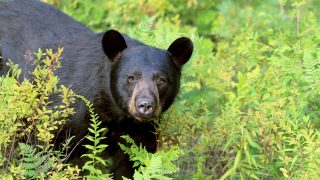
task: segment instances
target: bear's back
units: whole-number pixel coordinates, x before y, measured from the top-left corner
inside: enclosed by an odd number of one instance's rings
[[[7,52],[3,54],[2,53],[3,59],[9,58],[13,59],[18,63],[24,60],[21,54],[25,54],[26,50],[33,52],[37,51],[39,47],[43,49],[50,48],[56,48],[64,41],[69,41],[72,39],[76,39],[79,37],[86,37],[93,34],[93,32],[78,22],[72,19],[72,18],[51,6],[42,2],[34,0],[5,0],[0,2],[0,52]]]
[[[87,47],[95,51],[99,51],[100,47],[95,33],[59,10],[45,3],[35,0],[4,0],[0,2],[0,54],[2,57],[2,72],[6,73],[5,64],[8,59],[12,59],[17,64],[24,65],[23,70],[32,71],[32,63],[25,63],[25,56],[26,52],[34,53],[40,48],[43,50],[50,48],[55,50],[59,47],[63,47],[64,49],[62,64],[64,64],[63,68],[58,71],[66,71],[63,75],[69,77],[74,74],[78,75],[75,68],[79,68],[83,62],[87,59],[86,54],[91,54],[82,49]],[[70,84],[73,79],[71,80],[66,80],[62,83]],[[68,62],[70,61],[77,61],[81,64],[76,66],[75,62]],[[24,73],[28,76],[28,72]],[[65,67],[69,69],[64,70]]]
[[[0,28],[1,26],[0,33],[1,33],[3,29],[7,28],[7,30],[14,30],[20,33],[28,33],[25,35],[29,35],[30,39],[35,35],[41,38],[53,38],[58,36],[58,34],[65,36],[77,36],[79,32],[84,33],[92,33],[92,31],[59,10],[49,5],[39,1],[35,0],[5,0],[0,3]],[[46,28],[46,31],[42,30]]]

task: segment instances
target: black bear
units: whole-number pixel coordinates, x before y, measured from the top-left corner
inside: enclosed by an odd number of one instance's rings
[[[36,0],[2,0],[0,4],[0,52],[2,56],[0,73],[5,73],[7,69],[5,65],[8,57],[27,71],[33,71],[32,63],[27,63],[23,56],[27,50],[33,52],[40,48],[44,49],[49,48],[55,49],[59,46],[65,47],[61,63],[62,67],[55,73],[60,77],[60,84],[72,85],[72,89],[78,94],[82,95],[92,102],[96,111],[108,130],[107,136],[108,150],[113,159],[112,171],[115,179],[120,179],[122,175],[131,177],[133,173],[132,164],[119,148],[118,143],[121,135],[129,134],[138,144],[142,143],[151,152],[156,152],[156,140],[154,120],[170,107],[179,90],[181,69],[191,56],[193,51],[193,45],[190,39],[183,37],[177,39],[165,50],[160,49],[146,45],[114,30],[109,30],[103,33],[95,33],[55,8]],[[83,137],[87,132],[89,116],[87,108],[83,102],[79,101],[75,105],[76,113],[66,125],[76,137]],[[29,73],[24,72],[27,78]]]

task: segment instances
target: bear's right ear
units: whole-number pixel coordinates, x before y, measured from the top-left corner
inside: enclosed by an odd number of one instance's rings
[[[126,48],[127,48],[127,45],[123,36],[118,31],[114,30],[109,30],[105,32],[102,39],[102,45],[104,52],[108,57],[111,61],[114,61],[121,52]]]
[[[169,46],[168,50],[173,58],[174,63],[180,68],[189,60],[192,54],[193,50],[193,44],[191,40],[189,38],[185,37],[181,37],[177,39]]]

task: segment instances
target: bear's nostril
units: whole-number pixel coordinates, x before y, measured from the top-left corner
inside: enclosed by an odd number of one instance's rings
[[[152,106],[143,104],[144,105],[140,105],[139,110],[144,113],[145,113],[152,109]]]
[[[137,104],[137,108],[136,108],[138,112],[144,115],[148,115],[153,113],[153,100],[151,99],[144,98],[139,100],[138,100]]]
[[[139,109],[140,113],[145,113],[145,114],[152,110],[152,105],[151,105],[144,103],[139,105]]]

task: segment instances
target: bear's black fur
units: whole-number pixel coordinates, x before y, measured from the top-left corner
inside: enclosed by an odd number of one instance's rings
[[[71,85],[73,90],[78,94],[82,95],[92,102],[96,111],[105,125],[109,129],[107,135],[108,150],[113,159],[112,171],[115,179],[120,179],[122,175],[131,177],[133,173],[132,164],[119,148],[118,143],[121,135],[128,134],[135,140],[137,144],[142,143],[151,152],[156,152],[156,141],[155,126],[152,120],[158,117],[169,108],[178,92],[182,65],[188,61],[193,51],[192,41],[185,37],[179,38],[172,43],[167,50],[158,49],[144,44],[114,30],[110,30],[103,33],[95,33],[58,10],[44,3],[34,0],[5,0],[0,2],[0,53],[2,57],[0,74],[7,71],[5,64],[9,58],[26,70],[23,77],[29,77],[33,68],[31,63],[26,63],[24,56],[27,50],[33,52],[40,48],[44,49],[51,48],[64,47],[63,57],[61,61],[62,66],[56,73],[60,78],[60,84]],[[83,102],[77,101],[75,106],[76,113],[65,126],[79,139],[87,134],[89,116],[87,108]]]

